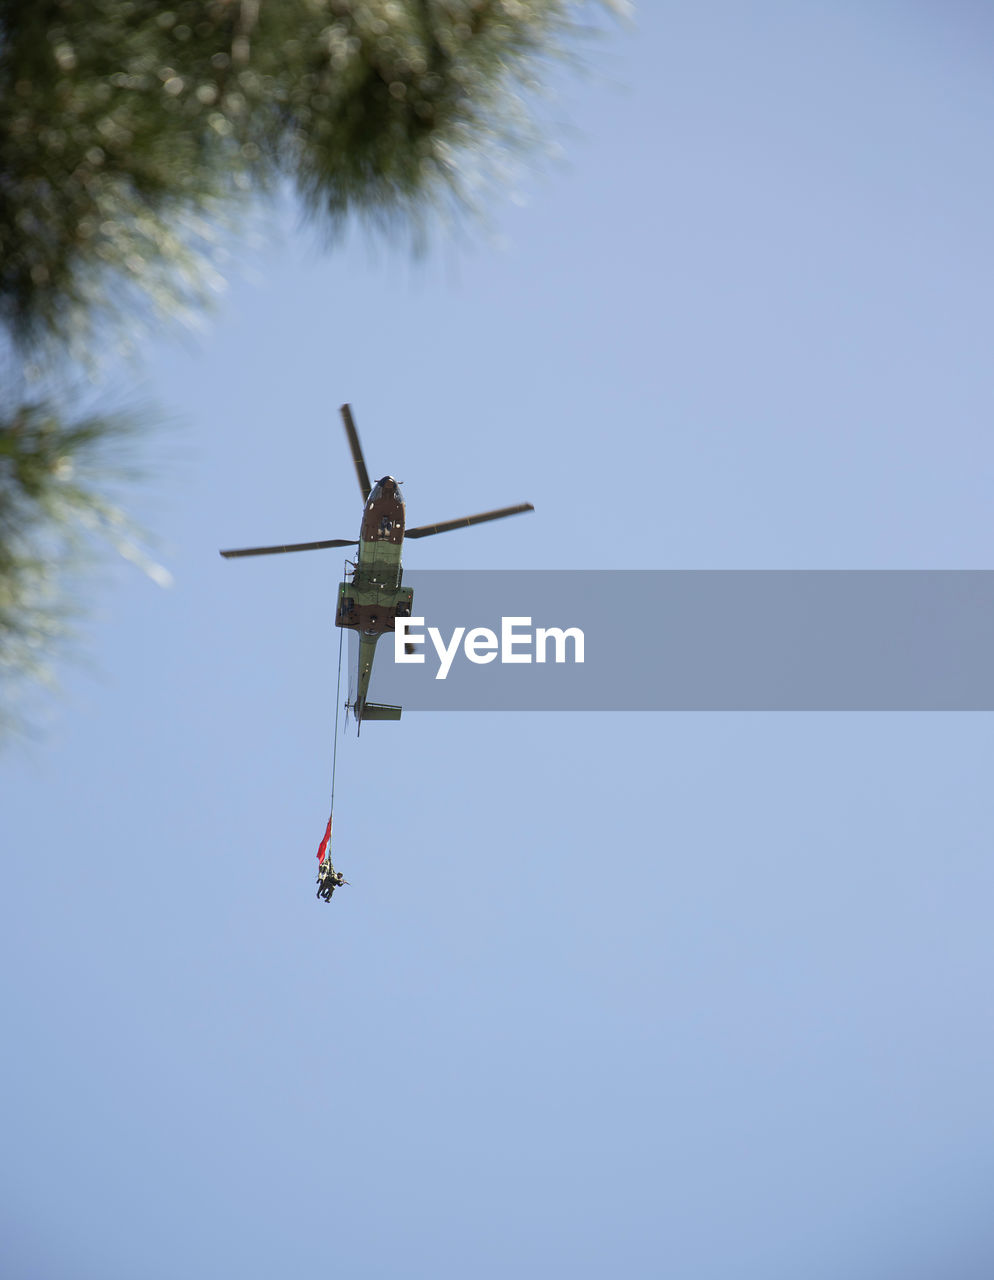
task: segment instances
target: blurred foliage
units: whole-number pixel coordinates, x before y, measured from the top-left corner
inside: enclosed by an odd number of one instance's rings
[[[200,310],[216,283],[215,254],[239,204],[291,184],[311,218],[333,235],[353,216],[390,232],[403,226],[419,236],[439,212],[471,206],[480,174],[532,140],[525,103],[541,87],[549,59],[567,53],[581,28],[581,12],[624,8],[623,0],[595,0],[588,6],[563,0],[180,0],[172,5],[146,0],[0,0],[0,323],[17,349],[50,363],[90,358],[115,327],[132,329],[138,319]],[[49,558],[86,513],[100,526],[97,492],[65,481],[65,467],[120,430],[113,418],[61,426],[58,406],[35,401],[0,420],[0,657],[25,663],[51,633]]]
[[[282,179],[293,183],[311,215],[337,230],[348,215],[418,224],[448,201],[465,202],[481,159],[506,143],[525,143],[528,129],[520,92],[538,87],[542,61],[565,49],[578,28],[574,5],[552,0],[183,0],[171,7],[148,0],[0,0],[0,316],[22,342],[46,334],[72,340],[104,310],[131,315],[139,293],[161,308],[200,302],[210,237],[223,208],[240,192],[271,190]]]
[[[107,495],[108,488],[133,476],[122,460],[135,428],[135,416],[98,414],[65,421],[48,403],[39,401],[23,403],[13,414],[0,420],[0,691],[0,706],[10,711],[17,683],[25,674],[46,683],[51,677],[49,662],[53,646],[68,634],[71,614],[61,587],[66,573],[85,562],[98,542],[108,542],[127,558],[139,564],[153,579],[166,586],[169,574],[143,554],[139,531]]]

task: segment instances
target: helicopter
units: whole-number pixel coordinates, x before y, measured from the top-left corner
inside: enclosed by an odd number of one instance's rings
[[[355,697],[345,706],[352,711],[359,732],[364,721],[400,720],[402,707],[370,702],[367,697],[377,642],[384,634],[395,631],[395,618],[411,616],[414,589],[403,587],[401,555],[404,538],[421,538],[534,510],[532,503],[524,503],[439,523],[408,529],[405,524],[405,503],[400,491],[400,482],[388,474],[372,485],[350,407],[347,403],[340,410],[364,502],[359,540],[334,539],[294,544],[220,551],[221,557],[232,558],[351,546],[359,547],[350,578],[338,585],[335,625],[358,633],[359,647]]]

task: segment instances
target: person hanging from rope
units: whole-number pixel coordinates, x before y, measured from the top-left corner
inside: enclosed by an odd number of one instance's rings
[[[318,850],[319,868],[317,883],[318,887],[316,896],[326,902],[330,902],[335,889],[348,883],[341,872],[335,870],[331,861],[329,849],[331,840],[333,816],[330,816],[325,833]]]
[[[348,884],[344,877],[343,873],[334,869],[329,860],[322,864],[318,879],[318,888],[316,896],[326,902],[330,902],[335,889]]]

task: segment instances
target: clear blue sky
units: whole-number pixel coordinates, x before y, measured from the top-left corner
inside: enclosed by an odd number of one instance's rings
[[[134,506],[158,532],[176,587],[162,592],[126,566],[110,566],[92,599],[90,662],[64,671],[65,694],[38,742],[14,744],[3,759],[5,1047],[0,1259],[17,1280],[246,1280],[678,1277],[682,1280],[986,1280],[994,1271],[994,1072],[990,775],[994,730],[990,715],[414,714],[344,742],[339,761],[335,859],[353,883],[326,908],[312,896],[330,777],[337,635],[331,624],[337,552],[224,564],[218,547],[355,535],[360,505],[336,406],[352,401],[372,471],[403,478],[412,524],[530,499],[535,515],[409,545],[410,567],[992,568],[992,12],[975,2],[643,3],[637,29],[608,39],[594,78],[564,82],[565,164],[522,182],[525,199],[491,209],[498,242],[437,249],[422,265],[354,243],[325,256],[305,231],[260,252],[233,285],[203,341],[158,340],[145,354],[143,386],[177,421],[149,447],[154,474]]]

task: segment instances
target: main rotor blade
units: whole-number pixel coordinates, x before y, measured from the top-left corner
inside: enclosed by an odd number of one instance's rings
[[[221,557],[232,558],[320,549],[350,546],[355,546],[359,543],[354,540],[325,540],[306,543],[220,551]]]
[[[495,510],[437,524],[422,526],[405,530],[405,538],[418,538],[478,524],[521,513],[534,510],[533,504],[528,503]]]
[[[349,404],[343,404],[340,409],[354,462],[364,503],[368,500],[371,490],[371,486],[361,446]]]

